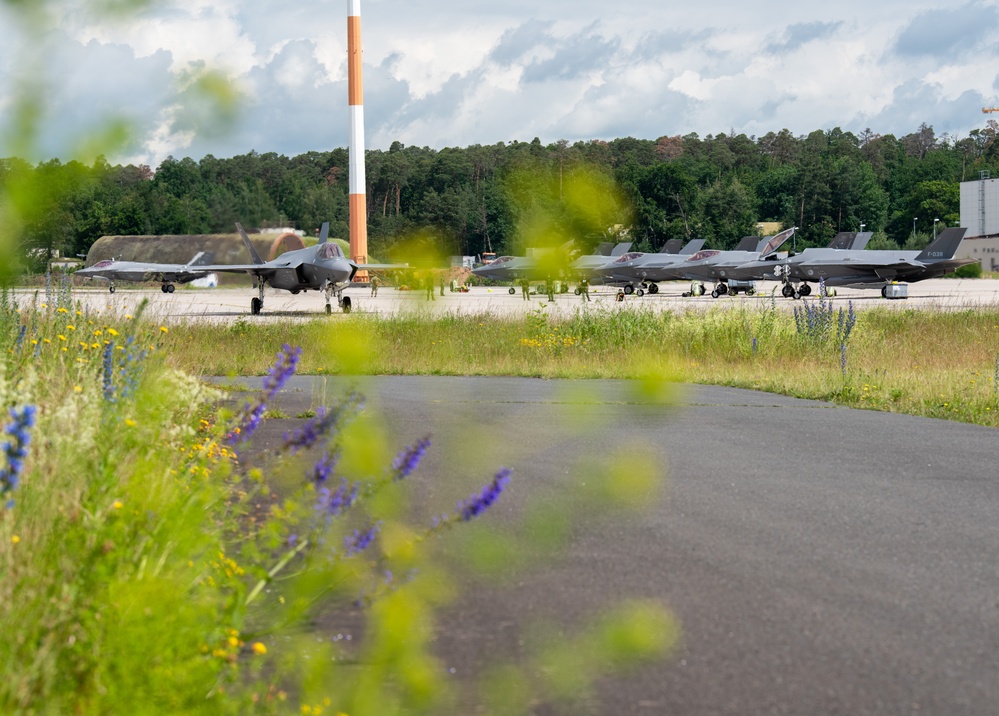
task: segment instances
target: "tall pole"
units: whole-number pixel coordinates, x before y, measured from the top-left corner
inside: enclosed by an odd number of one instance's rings
[[[363,101],[360,0],[348,0],[349,12],[347,25],[348,43],[348,86],[350,121],[349,170],[349,234],[351,258],[358,263],[367,263],[367,252],[365,153]]]

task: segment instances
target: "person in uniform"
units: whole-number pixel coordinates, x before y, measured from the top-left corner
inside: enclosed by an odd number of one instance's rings
[[[370,279],[371,297],[376,297],[378,290],[378,280],[376,276],[372,275]]]

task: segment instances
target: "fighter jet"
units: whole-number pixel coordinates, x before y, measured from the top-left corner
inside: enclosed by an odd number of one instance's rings
[[[289,251],[270,261],[263,261],[253,247],[241,224],[236,223],[237,229],[254,263],[241,265],[215,265],[202,267],[204,271],[215,272],[244,273],[253,277],[258,291],[258,296],[251,299],[250,309],[253,315],[259,314],[264,304],[264,289],[266,285],[296,294],[310,290],[324,291],[326,301],[326,312],[331,314],[331,299],[335,297],[340,308],[347,314],[351,309],[351,298],[342,295],[359,269],[382,270],[408,268],[402,264],[359,264],[346,257],[338,244],[328,241],[329,223],[325,222],[322,226],[319,242],[315,246]]]
[[[160,282],[163,293],[173,293],[175,289],[174,283],[184,284],[208,275],[213,271],[198,265],[205,256],[204,252],[199,252],[186,264],[166,264],[111,260],[102,260],[89,267],[78,270],[74,275],[91,280],[108,280],[110,293],[116,292],[115,282]]]
[[[797,227],[793,227],[768,238],[760,240],[755,237],[744,237],[735,250],[726,251],[712,250],[703,250],[699,251],[674,268],[678,278],[692,279],[698,281],[714,279],[717,283],[711,292],[713,298],[729,293],[728,280],[737,280],[731,273],[748,262],[758,261],[776,253],[781,246],[793,235]]]
[[[771,280],[781,281],[783,276],[784,265],[789,257],[788,252],[772,252],[757,259],[729,269],[728,276],[729,280],[744,281]],[[827,247],[829,249],[841,249],[864,250],[874,232],[840,232],[831,241]],[[810,289],[805,283],[801,288],[806,296],[810,293]],[[815,250],[806,248],[803,253]]]
[[[961,227],[944,229],[933,242],[922,251],[874,250],[807,249],[795,256],[788,258],[781,272],[784,285],[782,292],[785,297],[798,297],[810,293],[809,281],[814,282],[821,280],[828,286],[848,286],[862,288],[881,287],[882,295],[887,297],[887,285],[893,282],[915,282],[948,274],[961,266],[973,263],[975,259],[955,259],[954,255],[968,229]]]
[[[669,240],[664,248],[671,250],[657,253],[628,252],[596,269],[595,273],[602,277],[604,282],[614,284],[624,284],[623,289],[626,294],[637,292],[641,295],[646,290],[651,294],[657,294],[659,289],[657,282],[676,278],[674,267],[702,248],[705,242],[702,238],[690,241],[680,249],[680,240]]]
[[[555,276],[545,265],[546,259],[533,256],[502,256],[490,263],[473,269],[472,273],[477,276],[499,280],[515,280],[525,278],[532,280],[544,280],[548,278],[578,278],[584,275],[590,276],[592,271],[607,261],[609,256],[619,256],[627,252],[632,243],[619,243],[611,249],[609,242],[599,245],[597,254],[581,256],[574,260],[566,262],[564,266],[554,268]],[[568,249],[569,243],[556,250],[563,253]],[[610,249],[607,253],[598,253],[601,249],[605,250]]]

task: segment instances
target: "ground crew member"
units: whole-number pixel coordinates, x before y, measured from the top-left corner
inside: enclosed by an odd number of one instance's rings
[[[529,295],[530,282],[526,279],[522,279],[520,283],[521,283],[521,289],[523,300],[528,301],[530,300]]]
[[[372,275],[370,279],[371,297],[376,297],[378,290],[378,281],[376,276]]]
[[[548,297],[548,302],[554,302],[554,285],[552,280],[549,275],[546,280],[546,290]]]
[[[433,280],[432,275],[428,273],[425,278],[424,282],[426,294],[426,300],[431,301],[435,301]]]
[[[440,296],[443,297],[445,296],[445,280],[442,274],[439,280],[439,284]]]
[[[588,302],[591,300],[589,294],[589,289],[588,282],[586,278],[581,278],[579,285],[581,297],[584,302]]]

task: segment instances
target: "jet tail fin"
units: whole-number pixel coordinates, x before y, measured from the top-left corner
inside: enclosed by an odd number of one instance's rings
[[[212,256],[203,251],[200,251],[194,255],[190,261],[185,266],[191,267],[201,265],[207,265],[211,263]]]
[[[925,248],[922,252],[917,255],[916,260],[921,262],[952,259],[962,241],[967,230],[967,227],[955,227],[945,229],[938,235],[937,239]]]
[[[704,239],[693,239],[686,244],[680,251],[679,253],[683,255],[692,255],[702,249],[706,242]]]
[[[760,240],[760,238],[756,236],[745,236],[740,241],[734,250],[737,251],[756,251],[757,245]]]
[[[852,244],[849,248],[853,250],[864,250],[873,236],[873,232],[858,232]]]
[[[237,222],[236,227],[249,253],[254,264],[263,264],[264,262],[254,248],[241,224]]]
[[[318,241],[318,244],[323,244],[327,242],[329,233],[329,222],[327,221],[322,224]]]
[[[632,242],[622,242],[617,244],[611,252],[611,256],[620,256],[628,252],[632,246]]]
[[[856,232],[838,232],[828,245],[827,248],[834,249],[849,249],[857,236]]]
[[[660,251],[660,253],[677,254],[682,246],[682,239],[669,239],[664,245]]]

